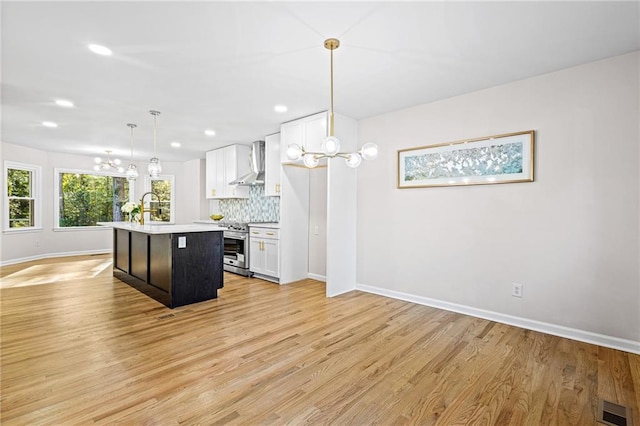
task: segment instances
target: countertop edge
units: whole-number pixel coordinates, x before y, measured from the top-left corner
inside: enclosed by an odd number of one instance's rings
[[[149,234],[172,234],[196,232],[221,232],[227,229],[223,227],[202,224],[172,225],[141,225],[136,223],[126,222],[98,222],[97,225],[114,228]]]

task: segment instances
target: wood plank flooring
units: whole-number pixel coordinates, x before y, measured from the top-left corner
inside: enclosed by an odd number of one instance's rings
[[[357,291],[331,299],[324,298],[324,283],[309,280],[285,286],[228,274],[218,299],[171,310],[113,278],[109,267],[95,277],[1,289],[1,421],[2,425],[69,424],[98,424],[211,425],[236,424],[435,425],[596,425],[597,397],[632,407],[636,423],[640,425],[640,356]],[[3,278],[38,264],[60,264],[85,259],[109,259],[109,255],[45,260],[4,267],[0,272]]]

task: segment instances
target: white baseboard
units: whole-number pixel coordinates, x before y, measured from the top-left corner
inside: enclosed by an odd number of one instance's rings
[[[362,284],[357,284],[356,289],[362,291],[392,298],[463,314],[540,332],[583,342],[637,354],[640,354],[640,342],[567,327],[509,315],[429,298]]]
[[[319,281],[326,282],[326,276],[312,273],[308,273],[308,278],[313,279]]]
[[[12,259],[0,262],[0,266],[4,266],[26,262],[50,258],[61,257],[65,257],[85,255],[104,254],[112,253],[112,249],[98,249],[96,250],[92,250],[71,252],[51,253],[44,254],[15,259]]]

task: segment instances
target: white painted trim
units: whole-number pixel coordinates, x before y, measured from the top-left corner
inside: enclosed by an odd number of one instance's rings
[[[0,266],[4,266],[16,264],[26,262],[33,261],[50,258],[61,257],[67,257],[84,255],[105,254],[111,253],[113,249],[97,249],[95,250],[91,250],[72,252],[51,253],[32,256],[4,261],[0,262]]]
[[[640,341],[636,341],[624,339],[539,321],[504,314],[472,307],[405,293],[357,283],[356,289],[362,291],[414,303],[485,319],[522,328],[592,344],[633,353],[640,355]]]
[[[308,273],[308,278],[323,282],[326,282],[326,276],[312,273]]]

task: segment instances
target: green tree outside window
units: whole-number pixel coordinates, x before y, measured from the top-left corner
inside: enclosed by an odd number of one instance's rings
[[[7,187],[9,214],[9,228],[23,228],[35,226],[35,213],[34,206],[35,200],[33,196],[33,173],[28,170],[9,168],[7,170]]]
[[[74,173],[59,173],[59,227],[96,226],[97,222],[121,221],[125,220],[121,211],[121,206],[129,200],[129,188],[128,181],[123,177]]]

